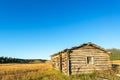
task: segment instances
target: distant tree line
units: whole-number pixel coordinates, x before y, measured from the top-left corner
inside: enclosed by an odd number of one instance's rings
[[[111,52],[110,56],[111,60],[120,60],[120,49],[115,48],[109,49],[107,50]]]
[[[21,59],[9,57],[0,57],[0,63],[4,64],[5,63],[33,63],[37,61],[42,62],[42,63],[47,61],[48,60],[36,59]]]

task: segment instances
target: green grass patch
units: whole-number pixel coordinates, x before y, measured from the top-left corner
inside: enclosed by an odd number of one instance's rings
[[[120,60],[120,49],[116,49],[115,48],[111,49],[107,49],[111,52],[110,59],[113,60]]]

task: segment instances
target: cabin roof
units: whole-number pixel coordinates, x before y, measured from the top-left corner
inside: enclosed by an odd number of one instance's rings
[[[54,56],[59,54],[63,52],[65,52],[69,50],[73,50],[79,48],[80,48],[86,45],[90,45],[99,49],[109,54],[112,53],[99,46],[91,42],[87,42],[89,43],[85,43],[78,46],[75,46],[69,49],[68,48],[61,51],[50,56]]]

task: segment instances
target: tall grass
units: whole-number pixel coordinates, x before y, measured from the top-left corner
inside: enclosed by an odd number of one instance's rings
[[[120,80],[120,78],[115,76],[114,72],[111,73],[111,71],[105,72],[96,72],[92,74],[78,74],[70,76],[66,76],[58,71],[52,68],[50,64],[51,63],[42,63],[38,64],[1,64],[0,67],[0,80],[99,80],[101,78],[107,78],[113,80]]]
[[[39,64],[1,64],[0,67],[0,80],[66,80],[67,77],[60,73],[60,72],[53,69],[52,69],[50,64],[48,63],[43,63]]]

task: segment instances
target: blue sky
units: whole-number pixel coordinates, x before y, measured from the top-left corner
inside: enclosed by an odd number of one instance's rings
[[[50,55],[59,51],[66,48],[70,48],[74,46],[77,46],[83,43],[88,42],[92,42],[105,48],[120,48],[120,1],[118,0],[0,0],[0,56],[4,56],[22,58],[31,58],[50,59]]]

